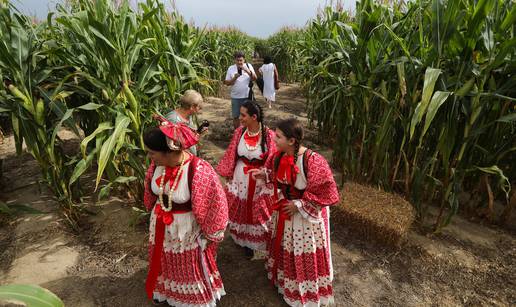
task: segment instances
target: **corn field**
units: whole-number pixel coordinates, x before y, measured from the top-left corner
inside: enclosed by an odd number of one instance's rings
[[[297,43],[300,60],[293,76],[303,84],[308,96],[309,116],[323,133],[332,137],[335,144],[335,156],[347,178],[357,181],[376,184],[384,188],[401,192],[411,198],[421,219],[429,208],[425,205],[435,200],[440,203],[440,210],[434,224],[435,230],[445,226],[459,209],[458,195],[462,192],[482,193],[487,200],[487,216],[494,219],[493,203],[496,198],[507,204],[511,185],[516,179],[516,36],[516,6],[514,1],[482,0],[478,1],[455,0],[409,1],[403,5],[386,5],[373,1],[358,1],[354,17],[341,9],[328,7],[309,23]],[[270,44],[277,49],[283,46]],[[288,49],[293,44],[285,44]]]
[[[304,30],[287,27],[284,27],[258,46],[261,46],[258,54],[270,56],[278,69],[280,80],[288,83],[293,82],[299,79],[299,75],[298,72],[301,67],[300,65],[301,49],[299,43],[303,36]]]
[[[27,150],[39,163],[44,181],[62,205],[67,218],[74,226],[80,208],[82,193],[81,176],[89,170],[96,170],[95,186],[99,191],[99,198],[106,196],[113,188],[124,188],[136,199],[141,199],[145,167],[142,134],[151,121],[151,113],[167,111],[175,106],[181,93],[188,89],[196,89],[204,93],[213,93],[218,90],[222,74],[233,59],[234,48],[245,42],[249,54],[253,48],[252,40],[246,35],[235,30],[223,31],[200,29],[188,24],[175,12],[167,12],[161,1],[149,0],[138,4],[138,8],[133,8],[126,2],[76,0],[57,6],[55,13],[50,13],[46,21],[36,22],[19,12],[9,1],[0,0],[0,71],[4,86],[0,87],[0,113],[9,115],[18,153],[22,151],[22,144],[26,144]],[[57,133],[64,128],[70,130],[81,140],[80,149],[75,153],[64,152],[64,143]]]
[[[166,111],[175,106],[181,93],[193,88],[205,94],[218,94],[226,69],[233,61],[233,51],[243,50],[249,59],[255,50],[271,57],[278,67],[282,82],[300,82],[308,98],[308,113],[311,120],[334,144],[335,160],[349,180],[374,184],[402,193],[412,200],[421,218],[425,218],[429,203],[438,202],[440,210],[433,224],[438,229],[448,224],[459,209],[460,193],[479,194],[487,199],[487,217],[494,219],[493,201],[498,200],[507,203],[512,185],[516,182],[516,36],[516,6],[513,0],[415,0],[400,4],[367,0],[357,2],[355,15],[345,11],[340,6],[328,7],[302,29],[284,28],[266,40],[255,39],[234,28],[199,28],[185,22],[177,12],[168,12],[159,0],[141,1],[135,9],[127,1],[75,0],[59,6],[44,21],[36,22],[21,13],[7,0],[0,0],[0,74],[4,83],[0,88],[0,114],[10,119],[18,153],[24,144],[40,165],[43,180],[60,202],[71,225],[76,221],[84,191],[80,178],[89,171],[96,171],[95,186],[101,199],[114,189],[128,190],[135,199],[141,199],[145,166],[142,133],[151,123],[151,114]],[[72,132],[81,140],[78,152],[67,152],[58,132],[64,128]]]

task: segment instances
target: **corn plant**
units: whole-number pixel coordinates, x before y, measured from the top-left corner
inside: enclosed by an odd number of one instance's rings
[[[202,34],[182,21],[180,17],[174,14],[168,14],[161,3],[151,0],[140,4],[141,14],[135,12],[125,0],[116,6],[109,1],[94,1],[78,0],[68,6],[59,6],[54,34],[60,47],[57,55],[62,63],[73,68],[78,85],[75,89],[81,100],[85,100],[96,115],[80,114],[81,124],[86,136],[81,144],[82,159],[76,166],[73,179],[79,178],[96,160],[97,164],[96,188],[104,177],[108,181],[101,191],[100,196],[106,195],[114,184],[122,184],[129,188],[134,197],[141,199],[144,174],[144,166],[141,162],[144,148],[142,137],[144,128],[151,120],[152,113],[174,106],[180,92],[193,87],[204,86],[202,79],[196,71],[196,65],[191,62],[195,56],[199,41]]]
[[[168,13],[163,4],[158,1],[150,0],[145,4],[139,4],[143,14],[140,37],[147,42],[146,48],[143,49],[140,61],[144,63],[149,60],[156,68],[149,70],[156,75],[160,81],[158,85],[150,84],[149,89],[153,90],[150,100],[161,103],[166,99],[175,103],[184,90],[193,88],[201,90],[209,86],[208,77],[208,68],[198,61],[201,50],[200,45],[205,35],[203,31],[184,22],[183,18],[176,12]],[[163,87],[164,91],[156,90]]]
[[[264,47],[262,56],[269,55],[277,67],[280,79],[285,82],[295,82],[298,78],[298,67],[302,53],[302,49],[299,44],[303,37],[303,30],[288,27],[284,27],[267,39]]]
[[[12,304],[22,304],[28,306],[38,306],[59,307],[63,307],[64,304],[60,298],[50,291],[37,285],[29,284],[9,284],[0,286],[0,303],[9,305]]]
[[[8,114],[11,120],[17,153],[22,151],[22,144],[26,144],[27,150],[36,160],[41,167],[42,179],[63,205],[65,215],[70,221],[74,220],[73,202],[81,196],[77,187],[68,184],[69,180],[72,175],[68,164],[74,162],[74,157],[67,156],[63,150],[63,143],[57,134],[63,126],[80,135],[72,115],[77,109],[68,107],[65,102],[69,94],[63,87],[70,79],[62,78],[63,74],[62,67],[49,65],[49,58],[52,52],[52,43],[45,37],[44,24],[36,25],[29,19],[18,12],[8,4],[4,2],[0,7],[0,71],[3,81],[3,88],[0,92],[0,112]]]
[[[356,180],[376,183],[389,189],[400,190],[411,196],[420,216],[424,216],[426,208],[422,203],[436,198],[440,200],[440,210],[434,225],[437,230],[448,223],[458,209],[457,194],[462,191],[473,191],[480,183],[502,199],[507,199],[511,181],[515,180],[516,175],[512,158],[516,149],[515,117],[515,51],[514,24],[516,9],[512,1],[410,1],[406,6],[389,6],[369,1],[358,2],[356,16],[351,16],[346,12],[328,8],[307,27],[302,44],[301,77],[309,92],[309,114],[323,132],[335,136],[336,158],[343,163],[344,172]]]
[[[204,38],[204,32],[186,23],[175,13],[167,13],[160,1],[150,0],[140,4],[137,12],[125,1],[115,3],[105,0],[94,1],[76,0],[57,6],[57,11],[50,14],[46,22],[35,24],[28,18],[19,13],[9,4],[2,2],[0,25],[0,71],[5,84],[0,90],[0,113],[8,114],[12,122],[18,151],[23,143],[40,164],[45,181],[59,200],[66,205],[71,222],[77,218],[71,215],[80,200],[79,180],[88,169],[96,168],[95,188],[101,188],[99,196],[103,197],[115,186],[127,187],[135,199],[141,199],[144,174],[143,130],[152,122],[151,114],[172,108],[183,90],[194,88],[209,91],[209,69],[200,62],[200,43]],[[78,156],[65,154],[58,133],[64,127],[74,131],[81,140]]]
[[[43,212],[33,208],[28,204],[18,203],[8,203],[1,201],[0,202],[0,218],[2,215],[7,216],[17,216],[25,214],[43,214]]]
[[[58,8],[58,14],[54,24],[49,26],[55,38],[55,42],[59,47],[55,55],[58,60],[70,69],[76,84],[71,90],[76,97],[76,101],[87,102],[90,109],[87,114],[79,113],[80,125],[86,136],[81,144],[82,160],[76,165],[71,183],[78,179],[91,165],[93,161],[97,161],[97,170],[96,187],[98,187],[105,171],[110,182],[118,180],[125,182],[134,180],[134,170],[143,172],[143,168],[132,153],[143,147],[141,139],[142,123],[139,115],[142,110],[130,88],[134,81],[131,78],[143,44],[137,34],[137,23],[136,16],[125,3],[116,10],[106,1],[76,1],[67,8],[62,6]],[[132,163],[133,169],[129,169],[127,165],[122,165],[121,160],[128,164]],[[87,146],[94,140],[96,146]]]

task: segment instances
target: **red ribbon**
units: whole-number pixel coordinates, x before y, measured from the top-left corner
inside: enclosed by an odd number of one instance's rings
[[[161,271],[161,258],[163,249],[163,245],[165,230],[166,225],[172,224],[174,220],[174,214],[179,213],[185,213],[189,211],[173,210],[167,212],[162,210],[161,205],[157,204],[154,210],[156,217],[155,238],[155,242],[151,260],[150,261],[149,272],[147,276],[146,285],[146,292],[149,299],[152,300],[158,277]]]
[[[293,156],[285,154],[281,157],[276,174],[277,172],[277,179],[282,182],[292,185],[296,182],[295,181],[296,176],[299,172],[299,168],[297,166],[294,161],[294,156]]]
[[[274,261],[272,272],[272,278],[271,283],[272,281],[273,286],[277,280],[278,265],[279,259],[280,254],[281,244],[283,237],[285,225],[285,221],[290,220],[290,216],[285,212],[283,210],[284,205],[288,204],[290,202],[286,199],[281,199],[283,200],[278,201],[272,206],[272,210],[278,211],[278,218],[276,228],[276,235],[274,239],[273,245],[273,249],[272,249]]]
[[[249,181],[246,204],[247,210],[247,222],[248,224],[252,224],[252,217],[253,201],[256,188],[256,181],[255,179],[249,171],[255,169],[259,169],[265,163],[262,161],[253,161],[253,162],[243,159],[244,164],[245,162],[244,170],[244,174],[248,175]]]
[[[279,200],[277,181],[286,179],[287,182],[295,182],[295,175],[300,172],[294,162],[294,157],[292,156],[283,155],[280,161],[276,175],[274,180],[273,178],[274,192],[274,197],[275,202],[272,206],[272,210],[278,212],[278,217],[276,227],[276,235],[273,242],[272,250],[274,261],[272,272],[272,277],[271,282],[274,286],[277,280],[278,266],[282,239],[284,234],[285,222],[291,218],[283,209],[284,206],[289,203],[289,200],[285,198]]]
[[[147,276],[146,285],[146,292],[149,299],[152,300],[153,298],[153,292],[155,288],[159,274],[161,270],[161,258],[163,246],[165,228],[165,224],[164,220],[165,215],[162,210],[160,205],[156,205],[155,208],[156,217],[155,238],[155,243],[151,259],[150,260],[149,272]],[[167,221],[169,220],[168,215],[172,216],[170,223],[173,221],[173,216],[171,212],[167,212]]]
[[[171,225],[174,220],[173,214],[172,210],[167,212],[168,211],[164,211],[161,207],[161,205],[157,205],[154,210],[156,217],[156,219],[162,222],[166,225]]]
[[[273,242],[272,250],[274,261],[272,272],[272,277],[271,281],[274,286],[277,280],[278,266],[280,254],[281,244],[283,238],[285,226],[285,222],[290,219],[290,215],[283,210],[284,206],[290,202],[287,198],[279,199],[277,181],[285,182],[290,185],[295,184],[296,176],[299,172],[299,169],[294,162],[294,157],[289,155],[284,154],[281,158],[275,177],[273,180],[274,190],[274,198],[275,202],[272,206],[272,210],[278,212],[278,217],[276,227],[276,235]]]

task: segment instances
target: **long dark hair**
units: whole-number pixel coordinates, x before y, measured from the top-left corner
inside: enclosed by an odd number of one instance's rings
[[[157,127],[152,127],[154,128],[150,128],[144,133],[143,140],[146,147],[154,151],[162,152],[167,153],[172,152],[172,151],[168,146],[166,137],[164,133]]]
[[[246,102],[241,106],[244,107],[247,111],[249,116],[251,116],[256,115],[257,119],[257,120],[261,125],[262,131],[261,144],[260,144],[262,151],[262,153],[265,153],[265,144],[267,136],[266,133],[266,127],[264,123],[263,124],[264,115],[263,110],[260,105],[255,102],[251,100],[246,100]]]
[[[294,138],[295,140],[294,162],[296,163],[299,149],[303,140],[304,134],[302,126],[300,122],[295,118],[290,118],[282,120],[277,123],[277,128],[284,134],[287,139]]]

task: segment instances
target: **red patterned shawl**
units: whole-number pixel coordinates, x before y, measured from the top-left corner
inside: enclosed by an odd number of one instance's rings
[[[321,207],[334,205],[339,202],[339,193],[330,167],[325,159],[319,154],[315,152],[308,158],[307,186],[301,200]],[[269,171],[273,171],[274,161],[274,156],[269,156],[265,165],[265,166]],[[275,175],[271,173],[268,178],[274,178]]]
[[[193,213],[197,222],[200,226],[203,233],[209,240],[219,242],[223,240],[223,234],[228,222],[228,207],[227,200],[219,179],[212,166],[207,162],[198,158],[189,163],[196,163],[195,170],[191,185],[192,189],[191,194],[192,207]],[[144,205],[150,211],[156,202],[158,196],[153,193],[151,189],[151,182],[156,165],[152,161],[145,177]]]
[[[217,173],[219,173],[222,177],[231,178],[233,177],[234,170],[236,165],[238,144],[239,144],[244,128],[243,126],[239,126],[234,132],[230,143],[224,155],[216,168]],[[266,128],[266,146],[268,153],[268,158],[274,155],[276,151],[276,147],[274,141],[275,132],[267,127]]]

